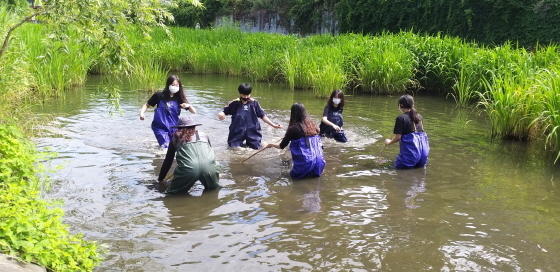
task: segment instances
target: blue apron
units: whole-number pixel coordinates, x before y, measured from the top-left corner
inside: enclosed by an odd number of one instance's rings
[[[245,104],[239,103],[235,111],[232,115],[232,121],[229,127],[228,145],[231,147],[240,147],[245,140],[247,146],[253,149],[259,149],[261,146],[261,141],[262,137],[261,128],[257,115],[255,107],[252,101],[250,101]]]
[[[394,165],[397,168],[406,169],[420,167],[424,167],[427,163],[430,148],[427,134],[424,132],[414,132],[402,136],[400,140],[400,152],[397,156]]]
[[[340,142],[346,142],[348,141],[343,130],[337,132],[333,127],[321,122],[319,128],[320,126],[320,135],[330,138],[334,138],[336,140]],[[342,128],[343,124],[342,109],[338,108],[329,107],[328,115],[327,116],[327,120],[338,126]]]
[[[172,134],[177,130],[171,127],[177,125],[181,108],[180,107],[178,101],[168,101],[162,98],[159,102],[155,110],[154,117],[152,124],[152,129],[154,133],[159,145],[167,148],[172,138]]]
[[[321,176],[326,163],[324,159],[321,138],[319,135],[304,137],[290,142],[290,149],[292,156],[293,165],[290,174],[293,178],[316,177]]]

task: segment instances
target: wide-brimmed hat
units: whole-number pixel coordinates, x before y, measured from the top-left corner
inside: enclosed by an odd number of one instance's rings
[[[184,128],[189,127],[202,125],[203,124],[196,123],[191,117],[187,116],[180,116],[177,126],[172,126],[172,128]]]

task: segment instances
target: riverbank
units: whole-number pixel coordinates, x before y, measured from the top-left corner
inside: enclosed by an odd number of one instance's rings
[[[49,189],[50,183],[45,177],[46,170],[42,162],[50,159],[56,155],[52,153],[38,152],[29,138],[22,133],[20,128],[14,125],[5,124],[3,119],[0,125],[0,219],[0,252],[16,256],[21,260],[36,263],[53,271],[91,271],[101,260],[96,243],[84,240],[81,235],[71,234],[68,226],[63,223],[63,212],[60,201],[43,199],[42,194]]]

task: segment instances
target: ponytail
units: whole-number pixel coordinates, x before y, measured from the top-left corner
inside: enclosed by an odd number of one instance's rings
[[[410,118],[415,124],[419,124],[421,120],[420,119],[418,112],[414,107],[414,100],[412,96],[407,94],[402,96],[401,96],[398,101],[399,107],[410,109],[408,113]]]
[[[416,124],[419,124],[421,120],[420,121],[419,115],[417,110],[413,107],[414,108],[411,108],[409,112],[408,111],[410,119],[414,121],[413,122]]]

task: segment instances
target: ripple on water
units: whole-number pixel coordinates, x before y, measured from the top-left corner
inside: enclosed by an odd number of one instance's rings
[[[221,180],[224,189],[204,193],[198,184],[189,195],[165,196],[150,182],[156,179],[166,151],[159,149],[150,128],[154,109],[147,111],[145,122],[138,119],[138,110],[151,94],[126,91],[122,95],[122,114],[108,115],[105,96],[94,93],[95,84],[91,84],[87,97],[92,98],[75,111],[74,101],[66,100],[69,111],[51,110],[59,117],[47,125],[47,132],[37,139],[38,146],[55,150],[60,156],[51,161],[52,166],[66,166],[52,175],[54,182],[46,197],[63,199],[68,222],[73,231],[84,233],[86,238],[109,246],[109,254],[98,270],[107,271],[312,271],[516,271],[533,270],[554,271],[557,267],[555,240],[557,229],[553,223],[557,201],[542,193],[534,201],[528,198],[544,189],[553,190],[535,170],[523,178],[536,181],[528,186],[516,179],[512,189],[498,183],[504,175],[509,179],[524,175],[521,170],[513,175],[507,171],[515,167],[504,163],[504,156],[486,156],[493,152],[483,140],[467,143],[464,139],[484,135],[485,120],[472,121],[467,129],[448,129],[455,121],[465,128],[463,118],[455,120],[454,104],[431,97],[421,97],[420,106],[427,108],[425,117],[432,125],[430,137],[434,144],[427,169],[399,172],[386,165],[398,152],[396,147],[382,151],[382,136],[374,127],[392,128],[395,113],[393,97],[348,96],[350,108],[345,117],[348,143],[340,143],[330,139],[323,139],[327,167],[322,178],[295,181],[289,177],[290,166],[282,164],[284,150],[268,149],[243,162],[258,150],[246,149],[227,149],[227,134],[231,119],[219,122],[215,116],[229,100],[235,97],[240,78],[211,78],[210,83],[198,84],[208,77],[188,74],[182,78],[199,83],[188,88],[189,99],[197,108],[196,121],[204,124],[199,129],[208,134],[222,169]],[[287,97],[284,85],[256,93],[270,118],[283,124],[284,129],[274,129],[263,123],[263,145],[283,137],[289,118],[289,104],[302,99],[317,122],[325,102],[303,92],[291,92]],[[490,213],[488,203],[500,202],[497,209]],[[261,89],[273,86],[266,82]],[[468,120],[479,118],[473,115]]]

